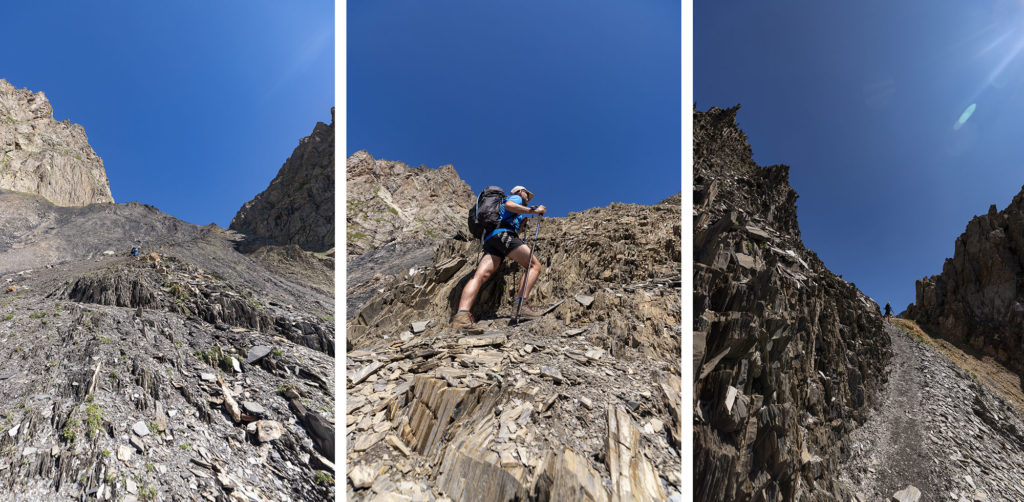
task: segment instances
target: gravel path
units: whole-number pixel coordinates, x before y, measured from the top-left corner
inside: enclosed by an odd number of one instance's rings
[[[921,492],[918,500],[987,501],[1024,499],[1024,425],[1005,403],[982,387],[967,373],[931,347],[887,323],[885,329],[892,341],[893,355],[886,387],[868,421],[851,434],[851,456],[841,466],[842,480],[863,500],[890,500],[894,494],[912,485]]]

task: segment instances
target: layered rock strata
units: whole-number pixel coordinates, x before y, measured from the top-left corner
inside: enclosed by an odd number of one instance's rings
[[[377,290],[348,323],[347,381],[348,499],[444,497],[453,500],[542,500],[613,501],[681,499],[685,484],[680,478],[682,415],[681,410],[679,268],[681,241],[678,197],[653,206],[618,204],[543,220],[535,250],[544,267],[530,300],[546,313],[539,319],[509,326],[519,269],[505,262],[483,289],[473,310],[486,332],[474,335],[454,332],[448,328],[464,284],[471,276],[480,257],[479,242],[460,240],[442,241],[430,263],[377,280]]]
[[[850,500],[850,494],[837,482],[839,461],[849,453],[849,432],[865,420],[867,409],[884,381],[883,369],[891,354],[889,340],[883,331],[877,305],[856,288],[829,271],[813,252],[802,246],[796,215],[796,192],[788,185],[788,166],[758,167],[752,159],[752,152],[736,122],[737,108],[694,112],[694,331],[694,498],[700,501],[741,501]]]
[[[902,315],[917,322],[932,334],[947,339],[956,344],[992,357],[1013,371],[1024,374],[1024,268],[1024,189],[1002,212],[992,205],[987,214],[974,217],[956,240],[953,257],[945,260],[941,273],[916,281],[916,300]]]
[[[56,205],[71,206],[114,202],[111,193],[102,160],[90,146],[84,128],[67,120],[59,122],[53,118],[53,109],[44,93],[16,88],[4,79],[0,79],[0,188],[42,196]]]
[[[1,350],[0,387],[7,423],[0,441],[0,500],[185,500],[330,500],[334,498],[334,345],[333,296],[300,280],[277,274],[256,257],[236,251],[239,234],[213,226],[196,227],[138,203],[59,207],[37,197],[0,190],[0,334],[6,343]],[[298,261],[290,266],[320,271],[322,265]],[[144,252],[138,259],[129,255],[131,246],[140,246]]]
[[[439,241],[465,231],[467,212],[476,199],[473,191],[459,176],[453,166],[445,165],[435,169],[424,166],[411,167],[402,162],[374,159],[367,151],[358,151],[347,159],[347,197],[346,201],[347,253],[350,259],[388,244],[410,240],[424,240]]]
[[[277,244],[293,244],[309,251],[323,252],[334,248],[334,108],[331,109],[332,121],[330,125],[318,122],[310,136],[303,138],[266,189],[241,207],[228,227],[249,236],[267,240]]]

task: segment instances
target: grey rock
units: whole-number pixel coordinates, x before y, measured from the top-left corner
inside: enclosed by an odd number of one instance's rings
[[[264,239],[279,244],[294,244],[305,250],[323,252],[334,248],[334,110],[332,107],[332,124],[317,123],[310,136],[303,138],[267,188],[241,207],[228,227],[254,238]]]
[[[258,345],[249,349],[247,357],[247,363],[252,364],[258,361],[266,356],[272,352],[272,347],[263,345]]]
[[[585,307],[589,307],[595,299],[591,296],[580,294],[575,296],[575,300],[581,305]]]
[[[430,322],[431,321],[420,321],[411,323],[412,334],[417,334],[422,332],[426,330]]]
[[[138,421],[132,426],[132,430],[137,436],[144,437],[149,435],[150,431],[146,422],[142,421]]]
[[[745,134],[736,125],[737,108],[693,112],[693,324],[693,409],[694,501],[757,499],[761,488],[804,478],[799,498],[852,500],[850,488],[840,484],[836,463],[820,460],[837,458],[849,432],[830,423],[859,423],[880,391],[891,350],[877,306],[851,284],[837,277],[801,243],[795,202],[797,195],[789,183],[787,165],[757,166]],[[631,409],[643,411],[635,397],[619,395]],[[835,354],[815,359],[815,365],[804,364],[807,353]],[[820,312],[830,312],[827,325],[820,324]],[[780,439],[800,436],[802,443]],[[767,461],[772,467],[754,467]],[[617,328],[628,333],[632,326]],[[858,361],[856,368],[845,361]]]
[[[266,411],[264,407],[258,403],[253,401],[242,401],[241,404],[242,408],[248,413],[252,415],[261,416],[265,415]]]
[[[1024,329],[1024,292],[1019,285],[1024,278],[1024,187],[1003,211],[997,211],[993,204],[985,215],[976,216],[968,222],[964,231],[955,241],[953,257],[946,259],[941,273],[918,280],[915,285],[915,303],[909,305],[901,316],[914,320],[931,335],[941,337],[966,350],[981,352],[1017,373],[1024,373],[1024,346],[1019,341],[1019,335]]]
[[[140,454],[144,454],[146,452],[146,448],[144,442],[140,437],[134,435],[130,435],[129,440],[130,444],[135,447]]]

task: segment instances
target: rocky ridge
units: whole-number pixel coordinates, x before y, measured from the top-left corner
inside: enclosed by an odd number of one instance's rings
[[[679,367],[681,316],[679,301],[680,218],[678,197],[657,205],[614,204],[558,218],[543,218],[535,250],[544,267],[530,301],[546,307],[544,317],[509,327],[518,267],[505,262],[482,290],[472,312],[487,329],[480,335],[453,333],[448,326],[464,283],[470,278],[480,256],[479,242],[452,239],[441,242],[429,262],[376,279],[376,288],[347,324],[347,400],[346,421],[349,501],[380,497],[407,500],[681,500],[684,482],[680,477],[682,415]],[[394,261],[381,254],[375,263],[385,267]]]
[[[946,259],[940,274],[918,280],[916,284],[916,300],[901,316],[915,320],[930,333],[949,340],[955,344],[993,357],[1013,371],[1024,375],[1024,279],[1024,188],[1002,212],[992,205],[986,214],[974,217],[968,224],[963,234],[956,239],[954,257]]]
[[[84,128],[67,120],[59,122],[53,119],[53,108],[42,91],[34,93],[27,89],[18,89],[4,79],[0,79],[0,188],[39,195],[59,206],[76,206],[97,203],[114,203],[102,160],[90,146]]]
[[[332,120],[330,125],[318,122],[310,136],[303,138],[266,189],[241,207],[228,227],[250,237],[285,245],[292,244],[309,251],[323,252],[334,249],[334,108],[331,112]]]
[[[369,251],[379,249],[388,244],[413,240],[418,241],[428,240],[435,243],[464,231],[468,210],[475,200],[475,195],[469,186],[460,178],[452,165],[445,165],[433,170],[425,166],[411,167],[402,162],[374,159],[367,151],[359,151],[347,158],[347,188],[346,211],[347,233],[347,255],[350,260]]]
[[[854,286],[831,273],[813,252],[802,246],[796,215],[796,194],[788,184],[788,166],[756,166],[745,135],[736,125],[737,108],[694,111],[694,332],[694,499],[701,501],[736,501],[849,500],[852,494],[839,480],[840,461],[850,452],[850,433],[867,418],[868,405],[877,399],[891,351],[876,304]]]

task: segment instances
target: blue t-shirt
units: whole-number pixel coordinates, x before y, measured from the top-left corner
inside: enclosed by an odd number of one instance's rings
[[[520,205],[524,205],[522,197],[518,195],[512,195],[504,200],[501,206],[499,215],[500,219],[505,226],[510,226],[513,228],[499,228],[488,234],[485,241],[502,232],[512,231],[518,233],[518,228],[521,222],[529,216],[525,214],[519,214],[509,211],[505,207],[504,202],[511,201]]]

